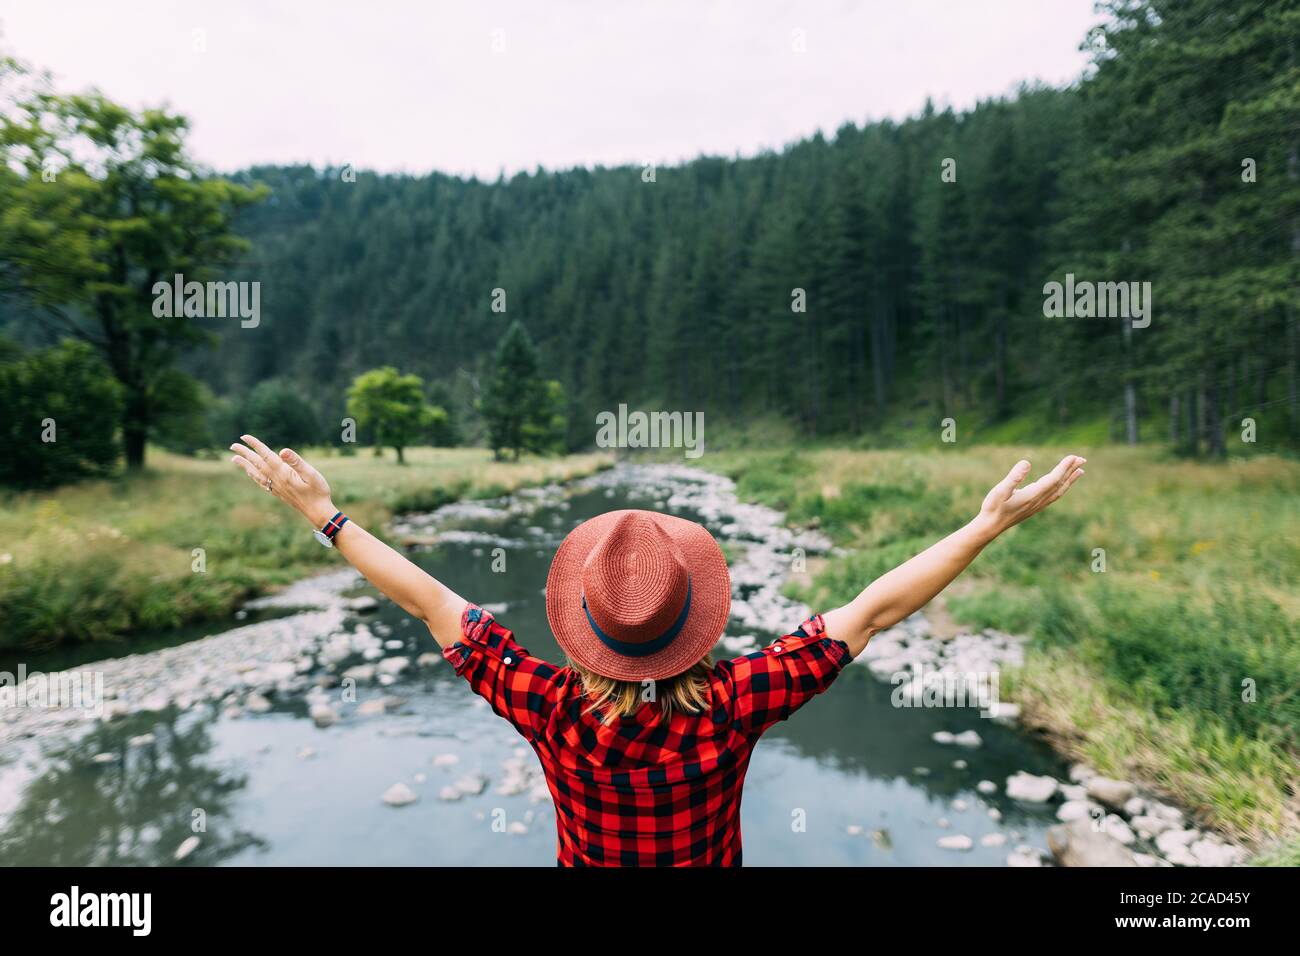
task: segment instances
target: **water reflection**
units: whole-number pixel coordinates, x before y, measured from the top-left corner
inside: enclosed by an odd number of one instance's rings
[[[70,866],[101,865],[155,865],[173,863],[176,849],[192,835],[196,819],[206,827],[190,860],[197,863],[216,864],[250,847],[265,845],[258,837],[242,829],[232,816],[232,799],[246,783],[246,775],[210,764],[213,713],[210,707],[198,707],[185,714],[175,710],[130,716],[91,731],[75,743],[47,753],[19,756],[15,763],[32,760],[39,769],[24,788],[18,806],[6,816],[6,825],[0,833],[0,857],[10,864]],[[5,774],[21,772],[11,764]]]

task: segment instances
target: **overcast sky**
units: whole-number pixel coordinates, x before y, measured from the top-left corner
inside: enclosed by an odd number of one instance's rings
[[[56,2],[0,0],[0,48],[54,74],[62,88],[94,86],[133,106],[167,104],[193,119],[192,150],[199,160],[224,172],[256,163],[344,164],[387,171],[442,171],[486,177],[537,167],[676,161],[702,154],[746,155],[853,122],[913,114],[928,97],[961,108],[983,97],[1011,92],[1022,79],[1068,84],[1086,67],[1078,46],[1096,18],[1092,0],[836,0],[832,2],[683,2],[548,0],[482,3],[242,0],[60,0]]]

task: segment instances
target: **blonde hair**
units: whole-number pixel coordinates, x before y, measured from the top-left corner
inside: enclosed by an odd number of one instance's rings
[[[683,713],[694,714],[702,713],[708,706],[708,676],[713,666],[711,656],[707,655],[686,671],[672,677],[649,681],[623,681],[597,674],[570,660],[570,666],[582,680],[584,695],[590,700],[583,714],[605,709],[605,713],[600,715],[602,723],[616,717],[629,717],[636,713],[643,703],[657,703],[660,715],[665,720],[669,719],[675,710]],[[648,689],[653,696],[644,696]]]

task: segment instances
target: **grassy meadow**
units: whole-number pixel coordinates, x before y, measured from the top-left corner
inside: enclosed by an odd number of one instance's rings
[[[337,557],[314,541],[302,517],[260,490],[223,456],[215,460],[182,457],[151,449],[148,469],[142,474],[72,485],[50,492],[3,495],[0,508],[0,652],[38,652],[61,644],[113,639],[132,632],[175,627],[188,622],[223,617],[253,595],[338,564]],[[462,497],[491,497],[525,486],[589,474],[611,462],[605,454],[495,462],[486,449],[408,449],[406,465],[398,465],[390,451],[381,459],[366,449],[353,456],[304,451],[330,480],[337,505],[381,536],[386,519],[397,512],[429,509]],[[202,548],[206,571],[194,571],[196,548]]]
[[[1066,499],[996,541],[930,610],[931,618],[1028,634],[1033,638],[1025,666],[1003,681],[1004,692],[1021,704],[1027,724],[1049,734],[1060,749],[1108,774],[1140,780],[1234,836],[1263,849],[1264,859],[1297,861],[1297,791],[1300,769],[1300,463],[1272,457],[1241,459],[1218,465],[1182,461],[1156,449],[987,446],[937,451],[819,449],[710,452],[706,465],[736,478],[741,496],[787,510],[791,523],[818,526],[848,553],[816,564],[790,587],[818,609],[844,602],[873,579],[974,516],[987,489],[1021,456],[1033,462],[1035,478],[1070,450],[1088,456],[1087,474]]]

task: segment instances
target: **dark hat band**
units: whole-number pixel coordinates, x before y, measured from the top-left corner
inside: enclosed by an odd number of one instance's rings
[[[582,597],[582,607],[591,630],[603,644],[616,653],[630,657],[642,657],[649,656],[665,648],[674,640],[684,627],[690,610],[692,590],[690,577],[688,575],[688,588],[683,607],[677,619],[664,633],[649,641],[643,642],[626,642],[613,637],[602,630],[595,621],[588,607],[584,593]]]

